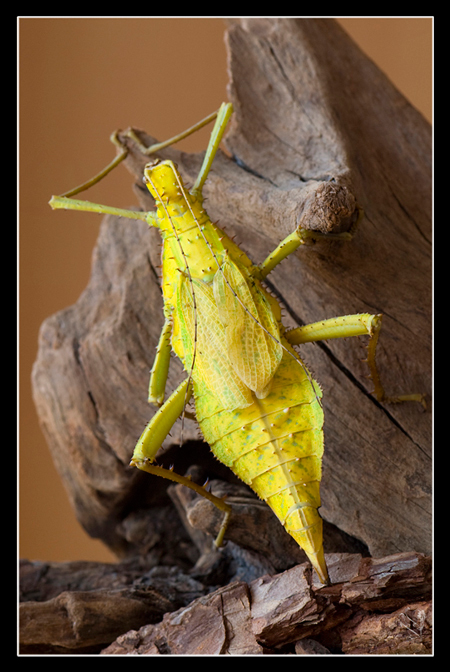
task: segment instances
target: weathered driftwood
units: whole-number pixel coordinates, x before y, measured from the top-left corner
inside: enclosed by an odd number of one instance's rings
[[[95,653],[108,644],[130,627],[138,628],[146,624],[159,622],[165,613],[174,611],[206,593],[210,589],[178,568],[175,573],[171,567],[153,567],[147,562],[136,559],[122,564],[112,564],[89,562],[50,563],[21,561],[20,572],[20,645],[22,653]]]
[[[430,126],[332,20],[256,20],[231,21],[227,33],[230,75],[229,96],[236,110],[226,142],[232,157],[219,153],[205,188],[206,206],[213,220],[234,234],[255,263],[260,261],[297,225],[334,232],[349,227],[358,200],[366,214],[352,243],[321,243],[299,250],[270,275],[270,285],[283,301],[288,326],[344,314],[363,312],[385,313],[377,360],[388,393],[426,392],[430,402],[430,267]],[[176,516],[165,483],[127,466],[136,440],[154,411],[146,402],[148,376],[163,320],[158,277],[159,251],[158,233],[139,222],[106,217],[94,253],[91,281],[77,303],[47,320],[42,327],[33,383],[36,408],[56,465],[81,524],[123,558],[151,554],[154,563],[192,565],[203,555]],[[303,356],[324,389],[325,433],[321,514],[330,523],[325,550],[354,550],[359,541],[374,556],[413,550],[428,554],[431,548],[430,465],[430,415],[417,404],[385,405],[371,397],[362,344],[355,339],[302,347]],[[235,482],[199,442],[176,450],[181,429],[177,425],[164,445],[171,453],[162,460],[182,474],[193,463],[201,465],[208,476]],[[259,557],[279,571],[299,561],[299,550],[285,551],[281,567],[272,564],[276,553],[268,550],[272,537],[259,527]],[[175,159],[187,182],[192,182],[203,158],[169,148],[160,155]],[[126,164],[135,178],[140,207],[154,207],[141,185],[142,166],[147,160],[132,148]],[[173,359],[167,389],[174,389],[183,374],[179,363]],[[184,434],[189,441],[197,438],[196,424],[186,419]],[[229,532],[239,537],[237,521]]]
[[[143,563],[110,565],[99,563],[22,563],[21,646],[24,653],[89,653],[120,654],[236,654],[293,653],[301,654],[358,653],[431,653],[431,559],[416,553],[403,553],[377,560],[354,554],[330,554],[327,558],[333,585],[325,588],[315,581],[308,564],[301,564],[274,576],[266,575],[251,580],[236,579],[226,586],[212,589],[180,571],[148,570]]]

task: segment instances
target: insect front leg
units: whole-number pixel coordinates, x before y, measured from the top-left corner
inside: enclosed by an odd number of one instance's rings
[[[203,163],[193,187],[190,191],[191,195],[201,197],[203,186],[209,173],[211,166],[220,144],[228,122],[233,112],[233,108],[231,103],[222,103],[217,113],[216,121],[208,144]]]
[[[157,226],[157,217],[156,213],[152,211],[144,212],[113,207],[81,200],[73,199],[66,196],[52,196],[49,205],[54,209],[75,210],[100,214],[106,214],[133,219],[145,221],[151,226]]]
[[[193,133],[217,118],[210,143],[206,153],[204,162],[194,187],[200,197],[203,185],[220,142],[228,120],[232,113],[232,104],[222,104],[221,108],[183,132],[165,141],[145,147],[132,128],[125,131],[124,135],[131,138],[139,148],[141,152],[149,156],[168,146],[174,144]],[[124,160],[128,154],[128,149],[119,138],[119,131],[115,131],[110,135],[110,140],[119,150],[117,155],[106,167],[93,177],[77,187],[58,196],[53,196],[49,203],[53,209],[67,209],[87,211],[105,214],[112,214],[131,218],[144,219],[143,214],[156,216],[152,213],[137,213],[133,216],[130,211],[73,199],[75,195],[85,191],[99,182]]]
[[[178,142],[192,134],[218,117],[218,111],[216,111],[209,115],[199,122],[198,122],[191,127],[167,140],[148,146],[144,145],[132,128],[131,128],[124,132],[125,135],[133,140],[141,152],[142,153],[149,156],[165,148]],[[114,134],[110,138],[114,142],[113,138]]]
[[[71,197],[88,189],[92,186],[99,182],[125,159],[128,153],[128,149],[121,142],[118,137],[118,131],[112,133],[110,137],[111,142],[119,148],[119,152],[115,158],[99,173],[89,180],[75,188],[61,195],[61,197],[71,198]]]
[[[188,477],[182,476],[169,469],[152,464],[160,447],[177,419],[181,414],[185,405],[192,395],[192,387],[187,377],[178,387],[161,407],[147,425],[136,445],[130,464],[144,471],[179,483],[193,490],[213,503],[224,515],[221,527],[214,543],[216,547],[221,547],[231,513],[231,508],[224,500],[214,496],[202,486],[195,483]]]
[[[343,338],[354,336],[369,335],[369,340],[367,361],[370,372],[370,376],[374,384],[374,393],[378,401],[389,403],[398,403],[408,401],[417,401],[426,409],[425,394],[410,394],[393,397],[387,396],[381,382],[375,359],[376,348],[381,327],[382,315],[374,315],[366,313],[332,318],[293,329],[284,335],[291,345],[295,345],[334,338]]]
[[[201,199],[203,186],[207,178],[213,161],[218,149],[230,117],[231,117],[233,110],[231,103],[223,103],[218,110],[185,131],[163,142],[153,144],[149,146],[145,146],[133,129],[129,129],[123,134],[132,139],[143,155],[150,156],[164,148],[176,143],[198,130],[216,118],[216,121],[209,142],[202,165],[193,188],[189,192]]]

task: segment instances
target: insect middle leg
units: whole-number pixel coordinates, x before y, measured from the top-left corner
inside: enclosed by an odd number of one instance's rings
[[[343,338],[351,336],[369,335],[369,340],[367,361],[374,386],[374,394],[379,402],[398,403],[406,401],[417,401],[426,409],[425,394],[413,394],[401,395],[393,397],[387,396],[381,382],[375,359],[375,354],[381,325],[382,315],[374,315],[366,313],[339,317],[318,322],[291,330],[285,334],[288,341],[292,345],[334,338]],[[300,227],[284,239],[266,259],[263,263],[253,268],[253,275],[259,279],[263,279],[284,259],[302,245],[312,242],[318,238],[346,241],[350,241],[363,216],[363,209],[357,205],[357,216],[349,231],[335,234],[327,234],[305,229]]]
[[[359,224],[364,215],[363,209],[357,204],[356,211],[356,219],[348,231],[337,233],[323,233],[313,230],[298,227],[294,232],[283,239],[271,254],[259,265],[254,267],[253,271],[253,275],[259,279],[262,280],[283,260],[302,245],[314,243],[316,239],[321,239],[345,241],[350,241],[354,235]]]
[[[171,352],[172,318],[169,315],[165,320],[157,347],[157,350],[150,376],[148,402],[161,406],[164,400],[165,390],[168,375]]]
[[[172,347],[171,342],[173,327],[172,317],[170,315],[165,317],[165,321],[163,326],[158,344],[154,361],[150,374],[148,402],[155,405],[160,406],[163,404],[170,363]],[[196,421],[195,415],[184,409],[183,412],[185,417]]]

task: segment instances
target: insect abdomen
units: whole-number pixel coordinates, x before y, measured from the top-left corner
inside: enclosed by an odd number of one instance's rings
[[[216,457],[257,493],[259,497],[267,502],[289,533],[305,551],[322,580],[327,581],[327,577],[322,545],[322,521],[317,510],[320,505],[319,491],[323,448],[323,412],[318,399],[321,395],[319,387],[300,365],[296,366],[290,355],[285,352],[279,367],[274,377],[269,395],[263,399],[254,398],[254,402],[245,409],[227,410],[220,408],[216,398],[199,384],[195,385],[196,408],[197,418],[204,436]]]

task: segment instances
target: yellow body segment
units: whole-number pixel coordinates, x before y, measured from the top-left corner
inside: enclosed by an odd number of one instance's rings
[[[254,394],[252,404],[245,408],[231,410],[221,408],[216,396],[203,385],[194,381],[194,391],[196,415],[203,434],[215,456],[256,492],[260,498],[266,501],[289,533],[305,551],[322,581],[327,582],[327,572],[323,554],[322,531],[322,521],[318,513],[320,502],[319,489],[323,448],[323,412],[317,397],[322,396],[318,387],[313,388],[302,367],[293,365],[291,357],[285,354],[273,380],[271,391],[265,399],[258,399]]]

